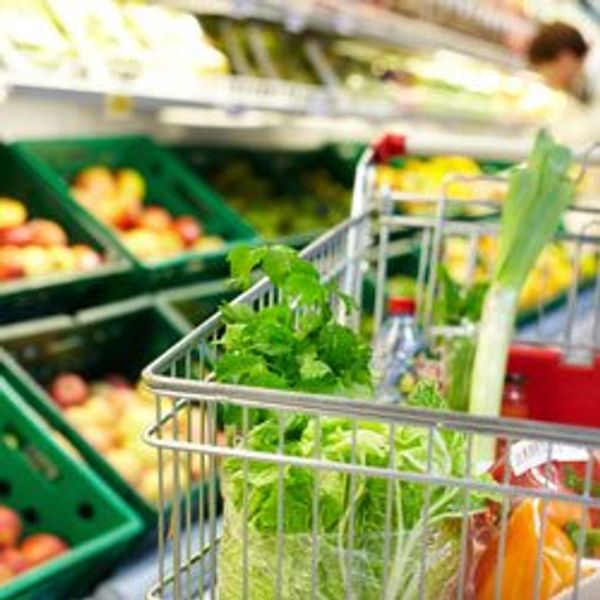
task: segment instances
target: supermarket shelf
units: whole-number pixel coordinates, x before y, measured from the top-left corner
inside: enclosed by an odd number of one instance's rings
[[[283,24],[288,30],[297,31],[308,29],[324,33],[353,36],[378,41],[397,46],[433,49],[446,48],[513,68],[522,66],[522,60],[501,46],[434,23],[406,16],[378,7],[354,1],[324,3],[313,0],[296,0],[289,2],[278,0],[158,0],[163,5],[186,10],[200,14],[221,15],[240,19],[254,18]]]
[[[408,119],[421,120],[442,124],[473,126],[493,129],[499,120],[497,116],[460,110],[453,110],[447,106],[426,106],[410,98],[410,93],[404,94],[404,100],[378,94],[361,95],[322,86],[293,83],[284,81],[237,76],[214,76],[170,84],[164,81],[158,86],[155,81],[141,80],[125,82],[112,79],[108,81],[92,81],[82,78],[31,75],[7,76],[4,82],[0,78],[0,95],[4,91],[9,98],[30,97],[70,102],[78,105],[89,104],[99,107],[111,116],[126,117],[134,112],[153,114],[179,107],[192,108],[217,108],[232,118],[230,125],[237,126],[236,120],[252,111],[284,115],[333,118],[355,117],[368,122],[389,124]],[[503,129],[521,131],[533,124],[506,115],[502,122]],[[207,124],[211,125],[209,114]]]
[[[220,107],[233,111],[240,111],[245,109],[266,110],[296,114],[309,114],[329,116],[357,116],[374,120],[386,120],[398,114],[396,106],[389,100],[373,98],[361,98],[339,91],[328,90],[322,87],[292,83],[283,81],[243,77],[209,77],[191,82],[186,85],[172,86],[163,83],[159,86],[142,81],[128,82],[97,82],[80,79],[60,77],[42,77],[33,76],[7,76],[5,83],[5,89],[8,95],[28,94],[55,98],[63,100],[100,102],[119,110],[119,98],[121,111],[134,110],[150,111],[172,106]]]

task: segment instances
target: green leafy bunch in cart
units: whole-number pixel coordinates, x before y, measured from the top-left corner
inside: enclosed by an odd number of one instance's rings
[[[355,599],[438,598],[451,591],[458,568],[463,510],[470,514],[485,510],[487,498],[479,493],[464,494],[458,480],[466,475],[466,442],[464,434],[449,430],[366,421],[340,416],[326,416],[249,408],[248,433],[241,435],[241,412],[233,406],[222,415],[235,447],[264,455],[264,460],[228,457],[222,464],[224,519],[218,562],[219,597],[225,600],[244,597],[254,600],[314,598],[337,600],[350,594]],[[253,269],[260,268],[272,282],[278,303],[260,308],[234,302],[221,308],[226,328],[218,343],[222,352],[215,369],[218,382],[370,400],[373,388],[369,349],[354,331],[336,321],[337,307],[350,312],[353,303],[331,282],[323,282],[317,269],[291,249],[279,247],[254,248],[238,247],[230,255],[233,278],[244,287],[251,285]],[[446,403],[433,382],[419,381],[408,402],[419,409],[446,410]],[[432,474],[456,481],[456,485],[424,485],[421,478]],[[279,454],[297,462],[281,464],[273,460]],[[406,473],[418,477],[406,479],[389,473]],[[302,463],[317,460],[322,468]]]

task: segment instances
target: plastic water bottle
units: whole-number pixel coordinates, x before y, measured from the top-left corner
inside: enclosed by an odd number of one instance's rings
[[[417,355],[424,350],[424,341],[416,322],[415,315],[416,304],[413,298],[397,297],[390,299],[388,305],[387,318],[383,324],[375,342],[373,357],[373,365],[378,382],[377,399],[381,401],[394,402],[399,402],[402,398],[400,387],[402,381],[406,374],[415,376],[415,362]]]

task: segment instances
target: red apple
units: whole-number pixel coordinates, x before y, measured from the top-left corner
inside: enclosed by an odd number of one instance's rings
[[[182,216],[174,220],[174,228],[181,238],[186,247],[190,247],[194,245],[197,240],[201,237],[203,232],[200,224],[193,216]]]
[[[0,563],[6,566],[15,574],[21,573],[28,568],[28,563],[21,551],[15,548],[7,548],[0,552]]]
[[[20,549],[29,567],[33,567],[41,564],[68,551],[68,545],[60,538],[52,534],[44,533],[38,533],[25,538],[21,545]]]
[[[15,546],[22,532],[22,527],[21,520],[17,512],[5,506],[0,505],[0,549],[8,548]]]
[[[76,244],[71,247],[71,249],[75,259],[76,268],[81,271],[89,271],[99,266],[102,262],[102,256],[90,247],[83,244]]]
[[[25,273],[20,257],[20,248],[16,246],[4,246],[0,248],[0,281],[6,281],[23,277]]]
[[[50,393],[55,402],[63,409],[82,404],[86,401],[89,395],[89,387],[82,377],[74,373],[63,373],[55,378],[51,384]]]
[[[138,226],[141,221],[142,215],[142,207],[134,205],[128,206],[122,205],[114,219],[114,225],[121,230],[129,230]]]
[[[173,219],[169,212],[159,206],[153,205],[147,207],[142,213],[140,221],[140,227],[153,230],[167,230],[173,225]]]
[[[12,198],[6,197],[0,197],[0,230],[8,229],[18,227],[24,224],[27,219],[27,212],[23,203]]]
[[[134,388],[133,387],[129,380],[122,375],[117,373],[112,373],[107,375],[104,379],[105,382],[114,388],[119,389],[126,389],[130,390]]]
[[[10,228],[0,229],[0,246],[10,245],[22,247],[32,243],[32,231],[28,223]]]
[[[46,247],[55,246],[63,246],[67,244],[68,240],[66,233],[62,227],[53,221],[45,219],[33,219],[28,224],[30,231],[32,244]]]
[[[9,568],[9,566],[2,563],[0,563],[0,584],[6,583],[7,582],[12,579],[14,575],[13,571]]]

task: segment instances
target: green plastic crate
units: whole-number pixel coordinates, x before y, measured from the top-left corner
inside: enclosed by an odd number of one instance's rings
[[[269,195],[301,199],[302,195],[306,193],[306,186],[302,185],[300,180],[302,172],[323,169],[330,173],[333,179],[347,188],[349,195],[353,184],[354,174],[354,157],[339,151],[337,147],[329,146],[309,151],[260,151],[229,147],[216,148],[205,146],[194,145],[173,148],[177,155],[214,188],[216,193],[228,201],[226,192],[218,183],[215,173],[223,165],[237,161],[247,164],[255,175],[270,188]],[[315,239],[326,228],[316,228],[274,237],[263,237],[266,241],[302,248]],[[346,210],[342,210],[340,216],[342,220],[350,214],[350,203]],[[255,189],[250,195],[252,197],[261,196]],[[323,201],[323,210],[328,208]],[[256,227],[258,235],[262,233]]]
[[[83,215],[103,229],[138,268],[139,280],[143,290],[157,289],[190,283],[209,278],[226,269],[225,257],[232,245],[241,241],[250,241],[256,237],[254,231],[206,185],[169,152],[162,148],[149,138],[141,136],[18,142],[14,148],[20,155],[39,175],[42,179]],[[102,165],[112,169],[130,167],[138,170],[145,178],[147,185],[146,203],[163,206],[176,216],[189,214],[198,217],[207,233],[221,236],[225,242],[224,247],[212,252],[189,251],[168,259],[149,262],[140,260],[126,249],[115,232],[91,215],[70,196],[69,185],[80,170],[93,165]]]
[[[187,330],[191,330],[216,313],[222,303],[233,299],[239,292],[232,288],[228,279],[224,279],[208,283],[182,287],[166,291],[158,295],[158,301],[164,308],[172,313],[173,318],[177,319],[181,327]]]
[[[72,209],[71,205],[63,201],[62,195],[44,181],[39,179],[11,148],[0,145],[0,196],[9,196],[24,202],[31,217],[51,219],[59,223],[66,230],[70,243],[84,243],[103,253],[107,259],[105,263],[92,271],[76,273],[60,273],[42,277],[25,278],[7,282],[0,282],[0,325],[61,312],[71,312],[77,309],[121,297],[131,291],[130,278],[132,264],[109,239],[101,228],[95,226]]]
[[[117,491],[122,495],[144,520],[148,528],[156,525],[157,510],[133,489],[109,463],[71,426],[46,392],[46,388],[56,374],[65,371],[78,372],[90,381],[107,374],[119,373],[136,382],[144,366],[179,340],[184,332],[177,321],[149,297],[139,297],[133,299],[82,311],[72,317],[60,316],[37,320],[5,328],[0,331],[0,342],[15,360],[14,370],[27,392],[27,401],[57,430],[72,443],[85,460]]]
[[[142,522],[120,497],[84,464],[72,457],[53,439],[51,430],[21,398],[28,393],[12,370],[9,357],[0,350],[0,503],[15,509],[21,514],[25,535],[40,532],[54,533],[67,541],[70,547],[67,553],[0,585],[0,600],[62,600],[82,597],[129,552],[142,530]]]

